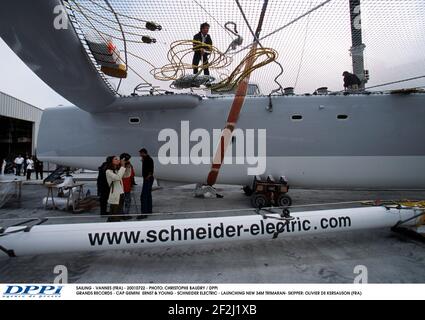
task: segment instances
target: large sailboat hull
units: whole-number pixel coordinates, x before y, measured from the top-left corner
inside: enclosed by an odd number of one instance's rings
[[[220,172],[218,183],[239,184],[251,184],[253,177],[247,169],[265,166],[264,175],[286,176],[293,186],[311,188],[323,187],[328,188],[413,189],[425,189],[425,94],[406,95],[296,96],[287,97],[283,96],[272,98],[273,112],[267,111],[268,97],[247,97],[238,125],[241,135],[235,137],[230,148],[233,152],[227,159]],[[65,165],[95,169],[103,162],[106,156],[126,152],[136,156],[141,147],[146,147],[155,161],[157,178],[167,180],[191,183],[204,183],[211,166],[205,159],[214,157],[216,146],[213,142],[213,131],[223,129],[232,98],[203,99],[197,107],[174,109],[158,97],[156,109],[151,103],[147,109],[141,96],[139,109],[125,101],[104,113],[91,114],[74,107],[59,107],[45,110],[42,120],[38,140],[38,154],[43,159]],[[173,150],[178,152],[176,160],[165,159],[160,150],[170,139],[166,132],[175,132],[178,138]],[[251,143],[254,147],[256,157],[265,141],[266,156],[257,158],[257,164],[240,157],[236,149],[242,145],[246,156]],[[200,128],[209,140],[209,152],[190,153],[202,137],[193,136]],[[141,173],[140,161],[133,159],[137,174]],[[260,140],[259,130],[265,130],[265,140]],[[131,123],[137,118],[140,123]],[[254,134],[249,137],[250,129]]]

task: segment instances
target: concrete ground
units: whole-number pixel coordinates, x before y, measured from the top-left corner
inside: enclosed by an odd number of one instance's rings
[[[356,276],[353,271],[357,265],[367,266],[369,283],[425,283],[425,243],[413,239],[386,229],[357,231],[309,236],[240,242],[133,250],[126,250],[30,256],[10,258],[0,254],[0,283],[52,283],[55,276],[53,270],[56,265],[65,265],[68,269],[70,283],[342,283],[351,283]],[[193,186],[165,187],[153,192],[155,212],[182,212],[204,210],[237,209],[250,208],[249,200],[237,186],[220,186],[224,199],[202,199],[193,197]],[[15,219],[38,217],[50,217],[47,224],[104,221],[99,215],[98,208],[80,215],[58,210],[44,210],[41,202],[47,191],[41,184],[24,184],[21,201],[11,200],[0,211],[0,226],[8,226],[20,221]],[[425,191],[376,191],[290,190],[295,205],[318,204],[375,199],[425,199]],[[360,204],[345,204],[307,208],[312,209],[354,207]],[[228,214],[203,213],[178,215],[182,218]],[[86,189],[95,194],[95,181],[86,181]],[[166,215],[148,219],[165,219],[171,217]],[[135,192],[139,196],[141,185],[140,180]],[[236,211],[232,214],[250,214]],[[307,210],[298,207],[293,211]]]

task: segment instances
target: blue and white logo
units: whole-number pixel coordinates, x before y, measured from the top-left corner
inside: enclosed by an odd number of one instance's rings
[[[8,285],[3,293],[3,298],[22,297],[24,298],[29,297],[37,297],[41,298],[46,297],[46,298],[51,297],[60,297],[63,286],[47,285]]]

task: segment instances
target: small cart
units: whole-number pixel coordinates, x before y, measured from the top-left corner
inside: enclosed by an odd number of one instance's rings
[[[272,176],[268,176],[266,180],[259,176],[256,176],[254,179],[252,188],[246,187],[244,189],[245,193],[251,196],[251,203],[254,208],[261,208],[274,206],[277,207],[288,207],[292,205],[292,200],[287,194],[289,187],[288,181],[282,175],[277,182]]]

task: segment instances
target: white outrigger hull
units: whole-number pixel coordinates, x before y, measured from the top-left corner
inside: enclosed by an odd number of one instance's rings
[[[294,220],[284,220],[277,214],[239,216],[187,219],[163,220],[131,222],[63,224],[59,225],[37,225],[30,228],[24,226],[10,227],[3,231],[0,237],[0,249],[11,257],[16,256],[71,252],[95,251],[117,249],[123,250],[132,249],[143,249],[155,247],[169,247],[181,245],[196,245],[219,242],[283,238],[303,235],[305,236],[330,232],[352,231],[356,230],[393,227],[401,223],[405,226],[417,226],[420,222],[419,211],[414,209],[400,209],[380,207],[359,208],[315,211],[293,213]]]

